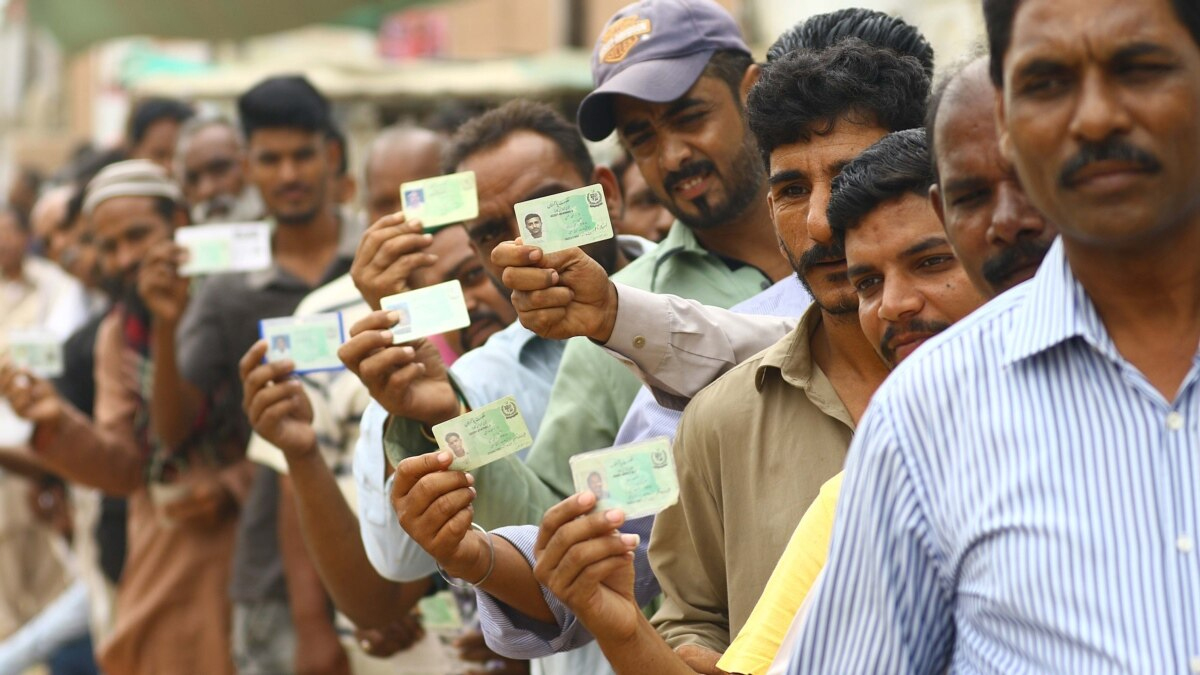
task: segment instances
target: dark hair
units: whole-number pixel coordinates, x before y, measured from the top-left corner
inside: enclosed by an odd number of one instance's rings
[[[745,52],[738,50],[719,50],[714,52],[701,75],[722,80],[730,89],[737,104],[741,106],[740,88],[746,72],[754,63],[752,56]]]
[[[748,104],[748,121],[763,154],[764,165],[769,165],[769,154],[779,146],[808,140],[814,135],[826,135],[841,117],[852,115],[891,131],[915,128],[923,122],[929,82],[919,61],[911,56],[901,56],[890,50],[874,47],[856,38],[851,38],[822,51],[804,50],[790,53],[764,66],[758,82],[751,91]]]
[[[338,166],[336,168],[336,176],[341,177],[345,177],[349,171],[349,159],[348,161],[349,149],[348,140],[344,132],[335,124],[331,123],[329,129],[327,136],[329,140],[338,146],[340,150],[340,157]]]
[[[988,57],[981,46],[973,49],[964,57],[951,64],[934,84],[926,109],[926,117],[924,123],[931,161],[931,166],[935,183],[940,183],[940,173],[937,165],[936,140],[935,128],[938,115],[947,91],[953,83],[957,81],[965,70],[980,60]]]
[[[1013,27],[1017,11],[1021,0],[983,0],[983,11],[991,61],[989,70],[993,83],[998,87],[1003,85],[1003,60],[1011,44]],[[1196,43],[1200,46],[1200,4],[1193,0],[1171,0],[1171,4],[1179,20],[1188,30]]]
[[[564,157],[574,166],[582,180],[589,181],[594,173],[595,165],[576,127],[547,104],[517,98],[472,119],[462,125],[450,141],[443,157],[443,173],[453,173],[461,163],[471,156],[499,145],[512,134],[519,131],[529,131],[545,137],[557,146]]]
[[[786,54],[801,49],[822,49],[830,47],[848,38],[858,38],[875,47],[890,49],[898,54],[916,57],[921,64],[928,78],[932,78],[934,70],[934,49],[917,28],[896,17],[892,17],[882,12],[861,8],[848,8],[813,16],[802,21],[783,33],[767,51],[767,62],[775,61]]]
[[[925,198],[932,183],[928,146],[924,129],[917,128],[892,133],[879,140],[846,165],[834,179],[826,217],[837,240],[844,241],[846,231],[856,228],[862,219],[885,202],[910,194]]]
[[[256,130],[267,128],[288,128],[329,135],[332,131],[330,105],[327,99],[303,76],[279,76],[266,79],[238,97],[237,105],[244,138],[248,143]]]
[[[151,126],[162,120],[172,120],[182,124],[195,114],[193,109],[187,104],[182,101],[166,98],[148,98],[136,104],[129,117],[126,132],[127,138],[131,147],[141,143]]]

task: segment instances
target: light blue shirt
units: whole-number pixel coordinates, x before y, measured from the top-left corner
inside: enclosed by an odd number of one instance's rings
[[[1117,350],[1086,291],[1071,272],[1060,240],[1052,247],[1035,279],[1005,294],[934,339],[901,365],[875,394],[850,450],[824,581],[815,594],[788,671],[792,673],[1200,673],[1200,479],[1200,353],[1196,356],[1175,400],[1169,402]]]

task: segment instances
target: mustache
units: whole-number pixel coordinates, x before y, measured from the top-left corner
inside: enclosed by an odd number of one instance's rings
[[[999,253],[984,262],[981,273],[985,280],[994,286],[1000,286],[1018,270],[1033,264],[1039,264],[1045,256],[1052,243],[1032,238],[1021,238],[1012,246],[1004,249]]]
[[[275,189],[274,194],[280,195],[291,190],[301,190],[305,192],[309,192],[311,191],[308,185],[302,182],[296,181],[295,182],[287,183]]]
[[[669,194],[681,182],[697,176],[716,172],[716,168],[714,163],[708,160],[697,160],[684,165],[679,170],[668,173],[664,178],[663,183],[665,191]]]
[[[798,271],[802,276],[813,266],[819,264],[836,260],[840,260],[845,258],[845,253],[844,246],[837,243],[831,244],[817,244],[800,255],[798,259]]]
[[[885,330],[880,342],[880,351],[888,362],[894,366],[896,362],[895,352],[890,346],[891,342],[900,334],[923,334],[935,335],[949,328],[952,324],[942,321],[927,321],[918,318],[914,318],[902,324],[889,324]]]
[[[1157,158],[1147,151],[1126,142],[1114,138],[1100,143],[1087,143],[1082,146],[1077,154],[1066,163],[1060,173],[1059,181],[1061,187],[1068,188],[1078,180],[1078,174],[1093,163],[1105,161],[1115,161],[1131,163],[1149,174],[1161,170],[1161,164]]]

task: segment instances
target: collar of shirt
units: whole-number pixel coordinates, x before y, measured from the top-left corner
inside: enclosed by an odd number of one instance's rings
[[[792,387],[803,390],[812,402],[824,413],[843,422],[852,429],[856,426],[827,377],[813,361],[810,346],[812,336],[822,320],[821,309],[814,303],[805,312],[796,328],[790,333],[764,352],[755,374],[755,386],[759,393],[763,393],[768,377],[778,377]]]
[[[339,212],[339,238],[336,256],[330,267],[323,276],[317,287],[347,272],[356,252],[361,234],[361,230],[353,225],[351,221]],[[307,287],[308,285],[277,264],[273,259],[271,266],[265,269],[246,273],[246,283],[253,290],[261,290],[273,286],[286,286],[293,283]],[[272,222],[273,229],[279,226]]]
[[[706,249],[702,246],[692,230],[676,219],[669,230],[667,235],[655,248],[656,257],[652,272],[652,285],[647,290],[656,290],[659,277],[669,274],[670,264],[678,259],[693,256],[714,260],[735,272],[744,268],[748,268],[757,272],[767,281],[767,275],[748,263],[716,254]],[[763,290],[771,285],[768,280]]]
[[[1037,355],[1073,338],[1080,337],[1100,353],[1118,363],[1122,360],[1117,351],[1084,287],[1074,276],[1067,261],[1060,237],[1048,251],[1039,270],[1033,279],[1014,292],[1024,294],[1024,298],[1019,298],[1012,323],[1012,332],[1002,364],[1007,366]]]

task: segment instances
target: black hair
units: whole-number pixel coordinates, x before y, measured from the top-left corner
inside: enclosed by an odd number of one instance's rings
[[[847,231],[856,228],[867,215],[884,203],[911,194],[925,198],[933,181],[929,158],[929,150],[924,129],[918,128],[891,133],[879,140],[846,165],[834,179],[827,211],[829,225],[838,241],[843,242]]]
[[[238,97],[237,104],[244,139],[249,142],[255,130],[268,128],[290,128],[330,136],[333,132],[330,105],[327,99],[303,76],[279,76],[266,79]]]
[[[767,51],[767,62],[775,61],[786,54],[801,49],[825,49],[850,38],[857,38],[876,47],[890,49],[898,54],[915,57],[922,65],[927,78],[932,78],[934,67],[934,49],[917,28],[897,17],[893,17],[879,11],[860,8],[848,8],[813,16],[804,20],[783,33]]]
[[[195,113],[191,106],[179,100],[167,98],[147,98],[136,104],[129,117],[126,132],[127,138],[130,146],[137,146],[143,139],[152,125],[163,120],[172,120],[181,124],[191,118]]]
[[[987,57],[983,47],[979,47],[971,50],[967,55],[948,66],[934,85],[926,107],[926,116],[924,124],[931,161],[931,166],[935,183],[940,183],[940,173],[937,164],[936,141],[935,127],[938,115],[947,91],[953,83],[957,81],[964,71],[979,60]]]
[[[922,124],[930,83],[920,62],[912,56],[901,56],[890,50],[874,47],[855,37],[823,50],[802,50],[790,53],[763,66],[761,76],[749,95],[748,120],[763,155],[764,165],[769,166],[770,152],[783,145],[807,141],[814,135],[826,135],[842,117],[852,116],[856,121],[875,124],[889,131],[915,128]]]
[[[744,51],[732,49],[714,51],[701,76],[712,77],[721,80],[729,87],[740,109],[741,105],[740,87],[746,72],[754,63],[752,56]]]
[[[453,173],[461,163],[471,156],[499,145],[512,134],[519,131],[529,131],[545,137],[553,142],[559,149],[563,157],[571,163],[585,182],[590,180],[596,167],[576,127],[547,104],[518,98],[482,114],[463,124],[449,142],[443,157],[443,173]]]
[[[983,11],[991,61],[989,70],[993,83],[998,87],[1003,85],[1003,60],[1011,44],[1013,27],[1017,11],[1021,0],[983,0]],[[1188,29],[1196,43],[1200,46],[1200,4],[1193,0],[1169,0],[1180,22]]]

